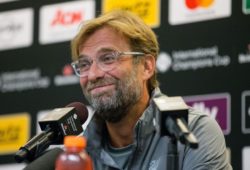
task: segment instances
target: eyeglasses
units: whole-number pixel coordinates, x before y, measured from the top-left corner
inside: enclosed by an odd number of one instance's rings
[[[119,64],[119,60],[121,57],[122,56],[141,56],[145,55],[144,53],[140,52],[126,52],[111,51],[104,53],[96,57],[95,61],[98,67],[105,72],[110,71],[117,67]],[[86,56],[85,56],[83,57],[82,57],[78,60],[71,63],[72,66],[75,72],[78,77],[84,77],[88,76],[90,68],[94,61],[94,60]]]

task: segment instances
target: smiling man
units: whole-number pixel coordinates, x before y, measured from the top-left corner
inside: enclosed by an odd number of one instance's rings
[[[95,111],[94,117],[89,124],[85,132],[88,142],[87,150],[93,160],[95,170],[110,169],[133,169],[137,170],[148,169],[155,169],[160,170],[167,169],[167,143],[170,141],[168,136],[161,137],[157,126],[160,122],[157,119],[159,112],[153,102],[153,98],[158,97],[163,95],[160,91],[156,77],[156,61],[159,50],[157,39],[153,31],[138,17],[128,12],[122,11],[113,11],[87,22],[83,24],[79,32],[72,41],[72,49],[73,61],[72,65],[76,73],[80,78],[80,82],[84,95]],[[218,125],[215,120],[202,113],[196,111],[191,108],[189,110],[189,127],[199,140],[199,149],[193,150],[187,146],[179,145],[179,169],[190,170],[232,169],[227,159],[225,142],[224,137]]]

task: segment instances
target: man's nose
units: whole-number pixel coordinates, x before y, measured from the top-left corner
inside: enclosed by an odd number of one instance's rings
[[[90,67],[88,74],[88,79],[91,80],[95,80],[104,76],[105,73],[94,60],[92,64]]]

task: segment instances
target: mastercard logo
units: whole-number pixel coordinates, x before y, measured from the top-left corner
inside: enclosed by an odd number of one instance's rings
[[[185,2],[186,6],[190,9],[194,9],[198,7],[202,7],[207,8],[213,4],[214,0],[185,0]]]

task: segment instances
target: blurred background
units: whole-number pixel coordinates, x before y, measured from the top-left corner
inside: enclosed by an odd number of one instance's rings
[[[100,14],[115,9],[123,9],[131,11],[140,16],[157,34],[160,45],[160,52],[157,63],[158,77],[162,91],[169,96],[183,96],[188,105],[198,108],[212,116],[219,124],[225,136],[231,162],[235,170],[250,170],[250,164],[250,25],[250,0],[140,0],[121,1],[113,0],[80,0],[75,1],[55,0],[32,1],[28,0],[0,0],[0,141],[0,170],[19,170],[26,165],[16,163],[13,156],[18,149],[40,130],[37,121],[45,114],[54,108],[63,107],[72,102],[79,101],[87,104],[82,94],[79,84],[79,79],[75,76],[71,67],[70,41],[77,31],[81,22],[94,18]]]

